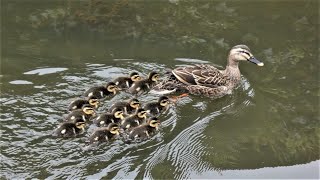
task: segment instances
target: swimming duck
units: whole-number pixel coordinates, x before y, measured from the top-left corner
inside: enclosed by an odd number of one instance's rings
[[[116,108],[118,108],[122,109],[122,111],[126,114],[131,114],[135,112],[140,106],[141,105],[138,99],[134,98],[131,99],[127,101],[123,101],[117,102],[112,105],[108,111],[111,112]]]
[[[154,116],[158,115],[167,110],[168,106],[170,102],[169,98],[166,96],[163,96],[159,97],[159,98],[157,102],[151,102],[144,105],[146,106],[142,107],[150,114],[154,115]]]
[[[149,78],[134,82],[130,88],[128,89],[129,93],[134,94],[142,93],[149,90],[156,84],[159,79],[159,73],[153,71],[148,74],[148,77]]]
[[[110,113],[103,113],[98,116],[97,117],[97,118],[92,122],[98,126],[107,126],[111,123],[120,123],[122,119],[124,119],[123,113],[122,109],[118,108],[116,108]]]
[[[60,137],[72,137],[80,134],[84,132],[84,129],[86,125],[85,121],[81,120],[83,119],[78,119],[73,122],[65,122],[59,125],[57,129],[55,130],[54,134]]]
[[[141,109],[138,109],[136,113],[133,115],[126,117],[121,123],[121,127],[124,129],[130,129],[134,127],[136,127],[143,123],[143,121],[145,121],[147,117],[146,118],[147,113],[144,109],[140,108]]]
[[[134,82],[138,81],[142,79],[140,75],[136,72],[132,72],[130,75],[130,77],[119,77],[117,78],[113,81],[119,88],[124,89],[130,88],[133,83]]]
[[[100,142],[98,143],[105,142],[106,142],[110,140],[115,138],[116,136],[120,134],[119,131],[119,125],[115,123],[112,123],[107,126],[109,127],[103,127],[96,129],[93,133],[89,138],[89,140],[91,144],[93,143]]]
[[[118,91],[119,90],[115,83],[113,82],[109,82],[104,86],[100,86],[89,88],[83,95],[87,97],[94,96],[99,99],[106,98],[104,97],[115,95]]]
[[[129,133],[129,138],[131,139],[135,139],[140,138],[138,139],[142,140],[149,138],[152,135],[157,131],[160,124],[160,120],[158,118],[154,117],[152,117],[144,124],[140,126],[133,128]]]
[[[82,109],[78,109],[70,112],[67,116],[65,120],[68,121],[72,121],[76,120],[81,119],[84,121],[88,121],[92,118],[96,116],[96,112],[95,111],[90,105],[86,104],[84,105],[83,105]]]
[[[93,108],[97,109],[99,105],[100,101],[99,103],[98,97],[97,99],[95,96],[89,96],[91,97],[87,97],[87,99],[77,99],[71,102],[69,106],[68,105],[68,110],[71,111],[78,109],[80,109],[84,106],[82,105],[89,105]]]
[[[173,70],[171,76],[166,80],[162,82],[155,86],[152,92],[160,94],[165,94],[179,91],[186,92],[197,95],[202,95],[215,98],[218,98],[230,93],[234,87],[235,87],[239,84],[241,77],[240,71],[238,66],[239,62],[244,61],[248,61],[255,64],[259,66],[263,66],[264,64],[255,58],[252,54],[249,48],[245,45],[236,45],[230,50],[227,64],[226,69],[220,70],[213,66],[205,64],[198,64],[191,66],[183,67],[179,67]]]

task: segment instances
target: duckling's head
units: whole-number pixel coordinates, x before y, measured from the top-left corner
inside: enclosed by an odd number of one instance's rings
[[[122,119],[120,120],[124,119],[123,112],[124,111],[120,108],[116,108],[112,111],[112,115],[113,114],[115,118]]]
[[[149,73],[148,78],[150,80],[154,82],[157,82],[159,80],[160,74],[154,71],[153,71]]]
[[[138,99],[134,98],[130,100],[129,103],[132,108],[137,109],[140,107],[140,103]]]
[[[164,107],[168,105],[169,103],[170,102],[168,97],[166,96],[163,96],[159,97],[158,101],[160,105]]]
[[[119,131],[119,125],[115,123],[110,123],[108,126],[108,128],[110,132],[111,133],[115,135],[119,135],[120,134]]]
[[[93,96],[90,96],[88,102],[89,100],[89,104],[94,107],[97,108],[98,108],[98,107],[100,103],[97,97]]]
[[[261,62],[255,58],[248,47],[249,46],[243,45],[236,45],[230,50],[229,57],[229,65],[237,65],[238,61],[248,61],[253,63],[259,66],[264,66],[264,64],[265,63]]]
[[[114,94],[116,94],[119,89],[114,82],[110,82],[106,84],[106,89],[110,92]]]
[[[160,125],[160,121],[157,117],[153,117],[151,118],[146,122],[150,125],[149,126],[156,128]]]
[[[130,75],[130,79],[133,81],[138,81],[142,79],[140,75],[136,72],[132,72]]]
[[[95,116],[96,114],[95,110],[89,105],[86,104],[82,106],[82,110],[85,114]]]
[[[139,118],[144,118],[145,119],[147,115],[147,111],[141,108],[139,108],[136,113]]]
[[[84,129],[86,125],[85,121],[81,119],[76,119],[78,120],[74,120],[76,121],[74,122],[76,126],[76,128],[80,129]]]

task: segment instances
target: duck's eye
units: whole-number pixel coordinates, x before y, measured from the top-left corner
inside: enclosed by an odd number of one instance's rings
[[[248,55],[249,56],[251,56],[249,52],[245,51],[239,51],[240,53],[244,53]]]

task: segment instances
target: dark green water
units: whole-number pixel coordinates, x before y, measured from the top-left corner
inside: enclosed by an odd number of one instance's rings
[[[279,1],[186,1],[182,0],[158,1],[129,1],[125,0],[102,2],[97,0],[89,1],[42,1],[38,0],[8,1],[2,0],[1,5],[1,140],[1,177],[6,179],[21,178],[66,178],[73,179],[83,177],[88,179],[111,178],[127,179],[132,178],[182,179],[191,178],[319,178],[319,141],[320,133],[319,94],[319,2],[315,0]],[[146,74],[153,69],[164,73],[166,68],[195,63],[209,63],[224,67],[229,49],[236,44],[247,44],[257,58],[264,62],[265,67],[259,67],[245,62],[239,65],[242,75],[242,83],[232,94],[216,100],[195,96],[190,96],[182,99],[165,114],[161,116],[162,124],[161,130],[156,136],[145,142],[134,144],[126,144],[119,140],[93,148],[88,148],[85,144],[86,139],[95,128],[91,125],[82,137],[71,139],[60,139],[52,137],[52,132],[62,120],[69,102],[80,95],[91,86],[99,85],[134,70]],[[105,102],[99,112],[114,102],[129,97],[125,92]],[[148,94],[140,97],[142,102],[157,99],[155,95]]]

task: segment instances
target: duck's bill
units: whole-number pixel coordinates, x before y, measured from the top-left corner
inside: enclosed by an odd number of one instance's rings
[[[254,57],[252,57],[249,59],[247,60],[259,66],[264,66],[264,64],[265,63],[261,62]]]

